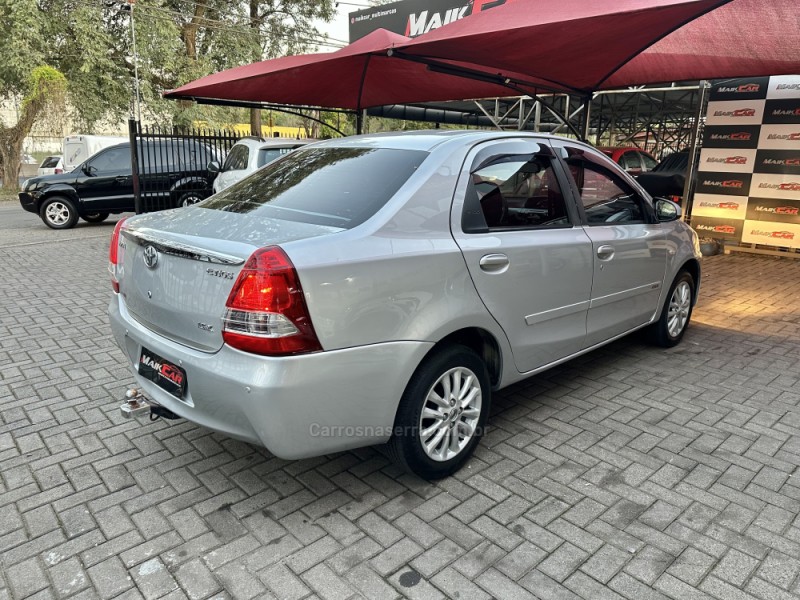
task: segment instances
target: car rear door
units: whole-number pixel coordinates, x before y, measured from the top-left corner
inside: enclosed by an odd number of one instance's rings
[[[592,281],[592,254],[591,241],[578,222],[579,217],[572,197],[562,191],[567,179],[548,142],[534,138],[486,142],[476,146],[469,155],[459,178],[451,219],[452,233],[462,252],[474,284],[484,304],[508,336],[517,370],[527,372],[575,353],[585,347],[586,321]]]
[[[576,199],[592,247],[593,281],[587,323],[587,346],[591,346],[627,332],[650,321],[657,309],[666,271],[667,249],[663,227],[657,222],[650,202],[642,196],[613,163],[586,147],[563,140],[553,140],[553,144],[563,160],[575,191],[580,196]]]

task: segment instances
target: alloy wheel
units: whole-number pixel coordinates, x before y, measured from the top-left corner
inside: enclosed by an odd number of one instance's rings
[[[56,201],[50,203],[45,210],[46,217],[51,224],[59,226],[67,223],[70,217],[70,208],[62,202]]]
[[[468,444],[475,433],[481,413],[482,396],[480,382],[475,374],[467,367],[456,367],[444,373],[429,390],[423,405],[419,423],[421,444],[426,456],[438,462],[450,460],[459,454]]]
[[[680,281],[673,291],[669,304],[668,312],[667,327],[669,335],[674,338],[678,337],[683,330],[688,321],[691,304],[691,288],[688,282],[684,281]]]

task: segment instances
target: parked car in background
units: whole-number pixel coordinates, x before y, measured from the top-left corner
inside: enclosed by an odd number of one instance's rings
[[[258,169],[288,153],[308,143],[308,140],[277,138],[267,140],[263,138],[253,137],[248,137],[235,142],[222,165],[215,163],[209,166],[210,171],[218,173],[213,183],[213,192],[216,193],[223,190],[244,178]]]
[[[108,306],[112,330],[136,381],[122,412],[150,410],[153,416],[182,417],[240,439],[265,446],[279,458],[296,459],[385,442],[399,465],[427,479],[453,474],[469,458],[485,428],[492,392],[644,327],[662,347],[679,343],[688,325],[700,281],[698,236],[679,219],[681,209],[667,200],[654,200],[626,173],[591,146],[567,139],[519,132],[431,131],[342,138],[297,149],[202,203],[181,210],[130,217],[117,223],[109,248],[113,295]]]
[[[638,183],[653,196],[664,197],[668,198],[679,204],[682,204],[686,178],[689,164],[689,149],[684,149],[669,155],[661,160],[652,171],[640,174],[637,178]],[[699,161],[699,151],[695,160]],[[695,179],[697,172],[695,169]]]
[[[76,167],[101,150],[108,147],[129,141],[128,137],[114,136],[107,136],[78,134],[67,136],[63,141],[64,171],[71,171]]]
[[[68,173],[31,178],[24,182],[19,196],[21,204],[25,210],[39,214],[45,224],[54,229],[72,228],[80,218],[92,223],[104,221],[111,213],[134,211],[134,196],[130,144],[122,143],[102,150]],[[208,163],[217,159],[216,153],[209,147],[197,141],[184,139],[165,139],[158,141],[146,141],[139,144],[140,187],[151,197],[170,207],[184,206],[198,202],[211,194],[212,177],[207,168]]]
[[[653,170],[657,164],[655,158],[649,153],[636,147],[598,147],[598,149],[609,157],[623,169],[630,174],[635,176],[641,173]]]
[[[63,161],[63,156],[59,155],[52,155],[44,158],[38,169],[37,174],[39,176],[51,175],[56,174],[60,174],[64,172]]]

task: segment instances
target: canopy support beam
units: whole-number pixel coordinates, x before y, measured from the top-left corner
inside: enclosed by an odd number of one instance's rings
[[[257,102],[194,97],[185,98],[193,101],[199,104],[227,106],[249,108],[256,108],[266,110],[271,110],[296,116],[316,122],[332,130],[341,136],[346,138],[346,134],[336,127],[320,119],[304,113],[300,112],[301,108],[290,109],[286,106]],[[344,114],[353,114],[353,111],[315,107],[308,107],[308,110],[313,110],[339,113]],[[359,111],[355,113],[357,115],[363,111]]]

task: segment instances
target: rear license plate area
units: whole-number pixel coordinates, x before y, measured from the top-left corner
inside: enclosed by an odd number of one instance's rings
[[[142,347],[138,364],[138,372],[144,378],[152,382],[175,397],[179,399],[183,398],[186,388],[186,372],[179,366],[163,358],[144,347]]]

